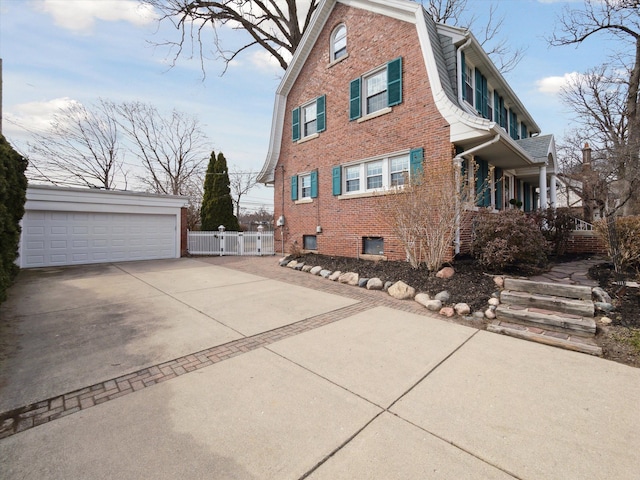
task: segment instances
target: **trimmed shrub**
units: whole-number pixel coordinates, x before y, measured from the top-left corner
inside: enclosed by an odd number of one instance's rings
[[[615,231],[613,236],[616,244],[612,246],[610,236],[608,230],[606,220],[602,220],[595,223],[595,228],[597,232],[603,240],[606,246],[610,257],[615,261],[619,262],[619,267],[623,270],[633,269],[637,272],[640,272],[640,216],[630,216],[628,217],[617,217],[615,220]]]
[[[20,237],[20,221],[24,214],[24,205],[26,201],[26,195],[27,181],[24,173],[27,166],[27,161],[15,151],[2,135],[0,135],[0,303],[6,299],[6,291],[13,281],[19,269],[15,263],[17,257]]]
[[[495,270],[503,270],[515,267],[531,267],[544,265],[547,260],[548,245],[535,220],[531,218],[519,210],[509,209],[496,214],[483,212],[476,217],[474,229],[474,238],[472,244],[472,253],[480,263]]]

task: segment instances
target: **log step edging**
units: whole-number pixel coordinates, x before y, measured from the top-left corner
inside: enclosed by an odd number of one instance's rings
[[[592,291],[591,287],[579,285],[572,285],[544,282],[540,282],[506,277],[504,280],[504,289],[508,290],[524,292],[534,294],[562,297],[580,300],[592,301]]]
[[[500,300],[502,304],[519,305],[526,307],[531,307],[588,317],[593,317],[595,314],[595,309],[592,299],[584,300],[554,295],[537,294],[519,291],[505,289],[500,294]]]
[[[513,337],[564,349],[597,356],[603,356],[602,348],[596,345],[583,342],[584,338],[576,339],[568,334],[565,338],[557,336],[553,336],[553,333],[534,329],[524,326],[511,324],[498,320],[487,325],[487,331],[502,334]]]
[[[594,318],[553,311],[538,309],[534,307],[521,307],[517,305],[501,304],[496,309],[496,315],[498,320],[505,320],[512,322],[558,332],[566,332],[576,335],[586,337],[593,337],[596,333],[596,323]]]

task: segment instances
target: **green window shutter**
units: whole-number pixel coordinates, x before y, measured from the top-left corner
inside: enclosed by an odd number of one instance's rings
[[[460,87],[462,90],[462,96],[463,100],[470,100],[467,98],[465,85],[466,67],[466,63],[465,56],[464,52],[461,52],[461,77],[462,81]]]
[[[500,106],[500,99],[497,93],[498,92],[494,90],[494,117],[493,121],[500,125],[501,122],[500,117],[501,113]]]
[[[496,194],[496,209],[502,210],[504,205],[503,192],[503,173],[502,168],[496,167],[494,172],[495,176]]]
[[[399,57],[387,63],[387,84],[388,106],[394,106],[402,103],[402,57]]]
[[[318,172],[319,171],[315,170],[311,172],[310,177],[310,194],[311,198],[317,198],[318,196]]]
[[[300,138],[300,106],[292,111],[292,141],[298,141]]]
[[[528,138],[528,131],[526,125],[523,123],[521,123],[521,139]]]
[[[334,196],[341,195],[341,167],[339,166],[334,166],[332,169],[332,191]]]
[[[482,75],[478,69],[475,69],[475,107],[477,112],[481,115],[483,115],[483,103],[482,80]]]
[[[423,170],[424,148],[417,148],[410,151],[410,175],[412,176],[416,174],[423,174]]]
[[[524,209],[525,212],[529,212],[531,209],[530,185],[527,183],[523,183]]]
[[[515,140],[518,140],[518,132],[519,134],[517,127],[517,114],[509,109],[509,117],[510,121],[509,130],[511,138]]]
[[[476,188],[477,206],[484,207],[491,205],[491,194],[489,180],[489,167],[488,162],[480,159],[476,159],[477,170],[476,173]]]
[[[350,121],[360,118],[361,114],[361,78],[357,78],[350,82],[350,98],[349,117]]]
[[[489,94],[488,85],[486,77],[483,75],[481,76],[482,82],[482,116],[488,119],[489,115]]]
[[[326,128],[326,96],[324,95],[317,98],[316,102],[317,112],[317,132],[323,132]]]
[[[295,201],[296,200],[298,199],[298,177],[295,175],[291,177],[291,200]]]

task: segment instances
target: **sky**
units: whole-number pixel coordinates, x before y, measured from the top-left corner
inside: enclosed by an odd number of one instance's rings
[[[258,47],[248,50],[232,63],[223,76],[224,62],[212,58],[205,60],[205,77],[198,58],[180,57],[175,65],[171,67],[172,54],[167,48],[157,45],[167,40],[176,40],[179,33],[168,24],[157,22],[157,12],[135,0],[0,0],[0,57],[3,61],[3,135],[22,153],[26,153],[31,131],[46,129],[58,109],[74,101],[89,105],[103,99],[116,102],[137,101],[153,104],[163,113],[174,109],[196,116],[211,142],[211,149],[224,153],[230,168],[245,172],[260,171],[267,154],[275,92],[284,71]],[[581,0],[468,0],[468,10],[477,17],[476,26],[482,26],[491,4],[497,4],[499,16],[505,17],[500,34],[516,48],[522,47],[526,50],[518,66],[504,76],[540,127],[543,134],[554,133],[557,143],[573,125],[571,112],[559,102],[558,91],[567,79],[605,61],[618,46],[602,37],[592,39],[582,46],[549,47],[547,41],[563,8],[580,8]],[[257,186],[244,197],[241,206],[247,210],[272,209],[273,193],[271,187]],[[224,45],[232,45],[241,40],[236,31],[224,27],[219,34]]]

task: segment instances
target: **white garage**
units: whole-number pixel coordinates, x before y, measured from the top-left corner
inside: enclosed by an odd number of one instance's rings
[[[26,211],[22,221],[22,233],[19,262],[20,268],[26,268],[171,258],[179,258],[181,249],[181,208],[185,206],[187,198],[178,196],[163,196],[140,193],[54,187],[34,185],[27,189]]]

